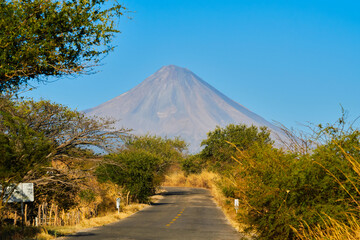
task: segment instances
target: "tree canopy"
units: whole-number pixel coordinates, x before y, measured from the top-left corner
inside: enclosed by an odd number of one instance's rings
[[[126,8],[116,2],[110,3],[105,0],[18,0],[9,1],[0,0],[0,92],[16,89],[32,80],[39,81],[45,81],[50,76],[60,76],[93,72],[93,69],[106,54],[114,48],[111,42],[115,34],[119,32],[117,28],[117,20]]]
[[[208,137],[201,144],[205,148],[201,151],[200,156],[207,161],[210,167],[216,169],[222,169],[231,163],[235,162],[231,158],[236,154],[236,147],[240,150],[246,150],[256,144],[262,145],[267,144],[271,144],[270,134],[269,130],[265,127],[261,127],[260,129],[255,126],[249,126],[242,124],[238,125],[230,124],[223,128],[217,126],[215,130],[208,133]]]
[[[127,139],[124,146],[127,149],[132,150],[141,149],[149,152],[158,156],[163,162],[172,163],[182,158],[182,153],[187,149],[187,145],[185,141],[181,139],[176,137],[172,139],[167,138],[163,138],[158,136],[144,135],[146,136],[133,136]]]
[[[63,105],[54,103],[46,100],[36,101],[30,99],[25,101],[18,101],[15,106],[16,114],[25,120],[30,128],[38,132],[42,133],[54,143],[55,147],[51,153],[51,158],[68,157],[73,157],[83,153],[84,148],[89,147],[95,147],[103,151],[108,152],[114,150],[116,145],[119,147],[125,141],[124,137],[128,130],[126,129],[116,129],[112,126],[116,121],[105,118],[87,118],[84,113],[71,109]]]
[[[58,189],[54,194],[62,193],[65,188],[71,189],[84,179],[85,173],[88,169],[82,170],[82,164],[89,164],[89,160],[100,161],[101,157],[94,154],[91,148],[97,147],[105,151],[111,151],[117,143],[122,144],[127,130],[123,129],[116,130],[111,128],[113,120],[87,118],[83,113],[72,110],[62,105],[43,100],[38,102],[31,100],[22,101],[0,96],[0,184],[4,189],[8,186],[15,186],[21,182],[32,182],[43,189],[50,186],[51,190]],[[0,197],[0,218],[1,216],[1,209],[7,202],[1,202],[4,198]]]

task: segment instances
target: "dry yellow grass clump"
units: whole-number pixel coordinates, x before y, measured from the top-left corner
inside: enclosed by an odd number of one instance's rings
[[[349,226],[343,223],[329,217],[325,221],[326,225],[325,229],[320,227],[321,226],[310,228],[307,225],[303,226],[303,230],[299,231],[297,229],[293,229],[297,234],[298,238],[302,240],[344,240],[342,239],[351,240],[356,240],[360,239],[360,226],[358,220],[354,217],[349,217]]]
[[[219,177],[218,175],[212,172],[204,171],[200,174],[191,174],[187,176],[181,171],[177,171],[165,176],[165,180],[163,184],[163,186],[167,186],[188,187],[197,187],[211,189],[214,187],[215,180]]]

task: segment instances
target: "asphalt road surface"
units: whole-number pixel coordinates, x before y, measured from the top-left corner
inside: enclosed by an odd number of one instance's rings
[[[115,223],[96,228],[90,231],[78,232],[78,233],[66,238],[66,240],[88,240],[98,239],[111,240],[116,239],[133,240],[182,239],[180,240],[202,239],[211,240],[240,239],[241,235],[229,225],[224,215],[214,202],[208,190],[197,188],[189,188],[165,187],[167,192],[163,193],[164,198],[151,206],[127,218]]]

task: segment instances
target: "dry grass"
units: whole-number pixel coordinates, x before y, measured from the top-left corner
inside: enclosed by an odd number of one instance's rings
[[[165,181],[162,186],[191,187],[197,187],[211,189],[214,187],[215,180],[219,177],[217,174],[211,172],[205,171],[204,171],[200,174],[190,174],[189,176],[185,176],[183,172],[182,171],[178,171],[170,174],[165,177]]]
[[[302,240],[345,240],[343,239],[350,240],[360,240],[360,226],[358,220],[353,217],[349,217],[349,226],[343,223],[329,217],[325,222],[326,226],[325,229],[319,226],[311,228],[305,225],[306,226],[302,225],[303,231],[297,231],[297,229],[293,229],[297,234],[298,237]]]
[[[205,188],[209,189],[216,203],[222,210],[230,223],[237,231],[242,232],[246,226],[240,223],[236,219],[236,213],[231,203],[229,205],[229,199],[227,199],[217,185],[216,182],[221,179],[219,175],[215,173],[207,171],[203,171],[202,173],[198,174],[192,174],[185,176],[183,172],[177,171],[179,172],[174,172],[167,176],[163,185],[163,186],[186,187],[196,187]]]
[[[48,226],[44,228],[42,233],[38,234],[36,239],[43,240],[53,239],[57,236],[62,236],[74,233],[84,229],[89,229],[94,227],[101,226],[118,221],[119,220],[127,217],[131,215],[148,206],[147,204],[132,204],[122,208],[122,210],[120,213],[114,212],[109,213],[104,216],[87,219],[84,220],[79,224],[72,226]]]

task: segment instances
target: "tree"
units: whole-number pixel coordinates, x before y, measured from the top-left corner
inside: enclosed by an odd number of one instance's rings
[[[113,146],[123,143],[127,129],[121,129],[117,130],[112,128],[113,120],[88,118],[83,113],[72,110],[62,105],[44,101],[37,102],[32,100],[21,101],[2,96],[0,100],[0,139],[1,143],[0,150],[0,185],[7,186],[26,181],[35,183],[39,190],[39,186],[45,191],[62,194],[63,189],[78,188],[78,184],[86,178],[89,168],[89,162],[93,162],[92,167],[103,158],[95,154],[92,149],[97,148],[107,152],[113,151]],[[45,189],[50,185],[52,189]]]
[[[36,172],[43,171],[45,166],[50,166],[50,162],[47,156],[52,150],[51,142],[41,133],[39,133],[28,127],[25,121],[21,118],[15,117],[8,113],[0,110],[0,185],[2,189],[0,196],[0,222],[2,215],[2,210],[18,183],[29,180],[30,176]]]
[[[11,1],[0,0],[0,93],[9,90],[15,90],[32,80],[39,81],[44,81],[51,76],[59,77],[66,75],[88,73],[93,71],[93,67],[97,65],[103,56],[113,49],[111,42],[115,34],[119,32],[117,28],[116,21],[122,14],[125,8],[116,2],[111,4],[104,0],[15,0]]]
[[[54,148],[48,157],[53,159],[86,157],[86,149],[90,148],[105,152],[110,152],[114,150],[125,142],[125,137],[129,130],[125,129],[115,129],[112,125],[116,122],[112,119],[93,117],[89,119],[84,113],[72,110],[68,107],[45,100],[37,101],[27,100],[25,101],[20,101],[16,103],[16,113],[27,122],[28,126],[34,130],[43,134],[54,142]]]
[[[243,124],[238,125],[230,124],[224,128],[217,126],[215,130],[208,133],[208,138],[200,144],[205,148],[201,151],[200,156],[205,159],[210,167],[215,170],[222,170],[226,169],[228,165],[232,165],[236,162],[232,158],[236,152],[236,147],[240,150],[246,150],[250,148],[256,144],[261,145],[268,144],[272,144],[270,137],[270,133],[265,126],[259,129],[254,126],[249,127]]]
[[[176,162],[180,162],[182,160],[184,151],[187,150],[187,143],[179,138],[170,139],[168,138],[164,138],[157,136],[144,135],[146,136],[133,136],[127,139],[125,143],[124,148],[125,148],[131,151],[134,150],[143,150],[155,155],[161,160],[161,170],[165,172],[170,165]]]

